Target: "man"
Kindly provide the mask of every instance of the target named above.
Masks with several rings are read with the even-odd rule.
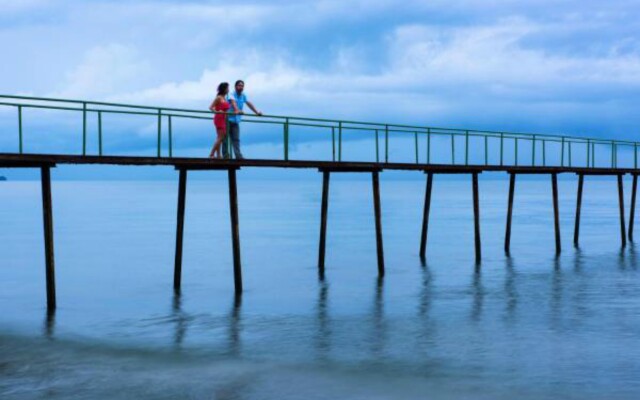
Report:
[[[244,91],[244,81],[240,80],[235,82],[235,91],[229,95],[228,100],[231,106],[231,113],[228,117],[229,125],[229,130],[224,140],[222,148],[223,158],[230,158],[228,151],[228,143],[229,137],[232,142],[233,150],[236,159],[243,159],[243,158],[240,148],[240,124],[243,112],[243,109],[245,104],[258,116],[262,115],[247,98],[243,91]]]

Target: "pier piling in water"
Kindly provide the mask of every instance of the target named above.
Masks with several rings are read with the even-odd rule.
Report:
[[[559,209],[558,198],[557,177],[557,173],[551,173],[552,187],[552,193],[554,213],[555,242],[556,244],[556,254],[561,254],[561,241],[560,230]]]
[[[321,208],[320,240],[319,241],[318,270],[320,279],[324,279],[325,271],[325,258],[326,236],[328,205],[328,200],[330,177],[330,172],[326,170],[322,171],[323,177]]]
[[[378,265],[378,276],[382,278],[385,274],[384,258],[381,219],[381,208],[379,188],[379,171],[375,169],[372,173],[372,179],[373,193],[376,234],[377,257]]]
[[[234,271],[234,279],[235,291],[237,295],[242,293],[243,289],[240,252],[240,239],[239,228],[238,205],[237,195],[236,168],[229,168],[228,171],[229,195],[232,239]]]
[[[510,173],[509,186],[508,204],[505,237],[505,241],[504,250],[507,255],[511,254],[510,253],[510,245],[511,233],[512,217],[514,197],[516,177],[516,173]]]
[[[183,247],[184,219],[186,195],[187,171],[186,169],[179,169],[179,182],[178,193],[177,216],[176,239],[175,261],[174,268],[174,291],[179,292],[181,285],[182,259]]]
[[[54,249],[53,230],[53,219],[50,170],[50,166],[41,166],[41,173],[42,201],[45,253],[46,289],[47,303],[47,309],[50,311],[55,310],[56,306],[55,271]]]
[[[429,217],[430,212],[431,198],[433,179],[433,172],[427,172],[427,178],[424,203],[423,217],[420,246],[420,256],[423,261],[426,257],[426,249],[428,233]]]
[[[473,173],[472,176],[473,201],[474,221],[474,228],[475,250],[475,255],[476,263],[480,263],[481,259],[481,248],[480,225],[480,219],[479,198],[478,177],[478,173]]]
[[[638,175],[633,173],[632,187],[632,191],[630,209],[630,214],[628,230],[628,238],[630,242],[633,242],[633,235],[634,225],[635,213],[636,199],[637,187]]]
[[[577,190],[576,211],[575,217],[574,236],[574,245],[576,248],[579,247],[579,240],[580,224],[581,212],[582,198],[584,179],[584,174],[578,174],[578,186]]]
[[[625,226],[624,205],[624,201],[623,180],[623,176],[620,174],[617,175],[618,193],[619,202],[620,220],[621,244],[622,247],[626,247],[626,230]]]

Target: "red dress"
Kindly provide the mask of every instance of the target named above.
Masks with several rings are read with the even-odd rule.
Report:
[[[226,132],[226,115],[222,114],[216,113],[213,120],[214,121],[214,125],[217,129],[221,129],[224,132]],[[220,112],[226,112],[230,109],[230,105],[228,101],[223,100],[215,106],[214,110]]]

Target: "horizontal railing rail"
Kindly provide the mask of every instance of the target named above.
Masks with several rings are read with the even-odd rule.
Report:
[[[638,168],[638,142],[574,136],[470,129],[450,128],[371,122],[274,115],[258,115],[244,114],[243,121],[250,124],[282,125],[282,142],[283,160],[290,160],[291,128],[316,128],[325,130],[331,141],[330,159],[339,162],[343,161],[344,132],[361,132],[372,136],[362,136],[375,142],[375,162],[390,162],[390,136],[404,135],[405,140],[413,140],[413,156],[415,164],[431,164],[435,155],[439,156],[438,163],[456,165],[513,165],[579,167],[594,168],[601,165],[611,168]],[[103,129],[102,116],[106,114],[148,116],[156,118],[157,130],[156,156],[163,157],[162,138],[164,122],[168,132],[167,157],[174,157],[174,140],[173,121],[179,119],[211,120],[214,111],[139,105],[83,100],[11,95],[0,95],[0,107],[13,107],[17,109],[18,154],[25,152],[24,139],[24,119],[23,110],[28,109],[67,111],[82,113],[82,155],[87,155],[88,129],[87,115],[97,115],[98,131],[98,157],[103,155]],[[632,161],[620,164],[619,152],[632,150]],[[596,150],[599,150],[599,164],[596,163]],[[472,163],[471,157],[481,162]],[[601,159],[604,154],[606,158],[603,165]],[[448,160],[442,157],[448,152]]]

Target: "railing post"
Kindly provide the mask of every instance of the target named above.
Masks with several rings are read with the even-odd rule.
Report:
[[[385,163],[388,163],[389,151],[389,144],[388,146],[389,140],[389,132],[388,125],[385,125]]]
[[[455,165],[455,140],[454,135],[455,134],[451,133],[451,143],[452,161],[452,165]]]
[[[339,121],[338,126],[338,161],[342,161],[342,121]]]
[[[288,162],[289,156],[289,118],[285,118],[284,131],[284,160]]]
[[[415,160],[416,164],[419,164],[418,144],[418,135],[417,130],[415,133],[414,131],[415,143]]]
[[[488,165],[488,137],[485,133],[484,140],[484,151],[485,165]]]
[[[22,106],[18,105],[18,120],[19,130],[18,128],[19,134],[19,153],[22,154],[23,152],[23,134],[22,113]]]
[[[465,132],[465,165],[468,165],[469,153],[469,132],[467,129]]]
[[[546,166],[546,142],[543,138],[542,143],[542,148],[543,162],[543,166]]]
[[[336,150],[335,145],[335,127],[332,126],[331,128],[332,140],[332,161],[335,161]]]
[[[533,135],[532,142],[532,166],[535,166],[536,145],[536,135]]]
[[[83,101],[83,150],[82,154],[86,156],[87,128],[87,103]]]
[[[638,160],[637,153],[637,143],[634,143],[634,169],[637,169]]]
[[[168,130],[169,150],[169,156],[171,159],[172,155],[173,140],[172,131],[172,117],[170,114],[168,117]]]
[[[614,143],[615,142],[611,141],[611,168],[614,168]]]
[[[591,140],[587,139],[587,153],[586,151],[587,158],[586,167],[589,168],[590,166],[590,154],[591,146],[590,141]]]
[[[157,124],[157,157],[161,157],[161,131],[162,113],[161,109],[158,109]]]
[[[515,139],[515,166],[518,166],[518,143],[519,141],[517,136]]]
[[[565,140],[564,135],[561,140],[561,166],[564,166],[564,158]]]
[[[99,156],[102,156],[103,152],[103,148],[102,127],[102,112],[98,110],[98,144]]]
[[[500,133],[500,164],[502,167],[503,163],[503,158],[504,140],[504,133]]]
[[[427,164],[430,164],[430,157],[431,139],[431,128],[427,128]]]
[[[379,131],[377,128],[375,131],[375,135],[376,153],[376,162],[379,163]]]

